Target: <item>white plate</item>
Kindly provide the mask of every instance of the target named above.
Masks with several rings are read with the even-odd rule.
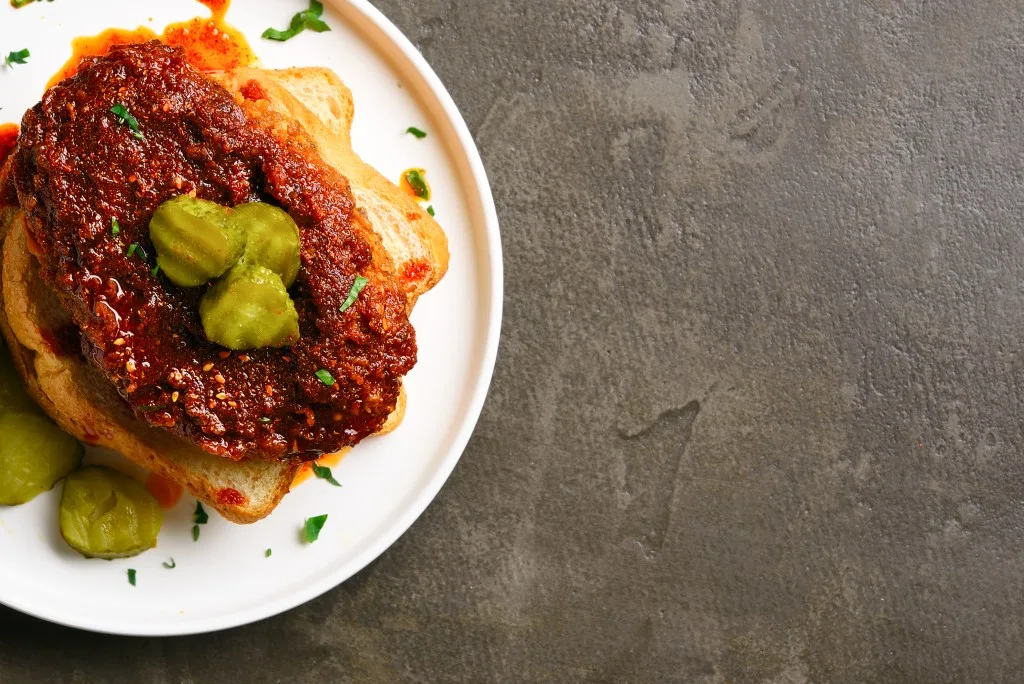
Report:
[[[451,269],[438,287],[420,300],[412,317],[419,340],[420,362],[406,380],[409,402],[404,424],[390,436],[365,440],[335,470],[341,490],[319,480],[305,483],[288,496],[270,518],[252,526],[236,526],[212,514],[197,543],[191,540],[193,500],[189,496],[168,514],[157,549],[127,561],[88,561],[71,552],[59,538],[56,516],[60,487],[22,507],[0,508],[0,603],[47,620],[94,631],[134,635],[176,635],[211,631],[241,625],[288,610],[340,584],[381,554],[414,522],[441,488],[464,449],[483,404],[496,356],[502,302],[502,264],[496,214],[483,167],[467,127],[441,82],[412,45],[388,20],[364,0],[327,2],[324,16],[334,31],[320,34],[308,32],[284,44],[258,38],[267,26],[285,27],[293,13],[306,7],[304,0],[235,0],[227,19],[245,33],[265,67],[317,65],[333,68],[353,90],[356,106],[354,145],[363,158],[394,180],[410,166],[425,167],[434,192],[432,203],[450,241]],[[203,6],[188,0],[37,3],[15,11],[4,0],[0,8],[0,54],[28,47],[33,55],[27,65],[0,70],[0,121],[15,121],[40,98],[44,84],[70,55],[70,39],[112,27],[152,26],[158,33],[166,23],[207,13]],[[302,544],[299,533],[305,517],[330,514],[318,543]],[[430,132],[422,142],[404,132],[412,124]],[[137,569],[137,587],[127,583],[127,568]],[[178,566],[171,571],[161,565],[172,556]]]

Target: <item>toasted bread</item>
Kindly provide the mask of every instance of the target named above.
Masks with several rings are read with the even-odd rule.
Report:
[[[373,226],[395,266],[399,282],[406,292],[411,309],[418,297],[435,286],[446,272],[449,260],[447,240],[443,230],[416,200],[363,161],[351,147],[351,129],[354,113],[354,104],[351,92],[333,71],[322,68],[299,68],[273,71],[250,68],[208,74],[236,95],[236,99],[247,104],[258,98],[279,114],[298,121],[311,137],[321,157],[349,180],[356,203]]]
[[[288,491],[298,465],[258,461],[231,461],[210,455],[187,441],[137,420],[111,384],[79,356],[62,354],[53,337],[72,323],[52,293],[38,276],[38,262],[31,253],[22,214],[14,207],[0,207],[0,237],[3,241],[0,325],[29,391],[43,409],[68,432],[89,443],[111,449],[182,486],[233,522],[252,523],[269,515]],[[211,75],[242,101],[242,87],[255,81],[262,89],[266,106],[302,125],[323,159],[349,179],[358,205],[385,246],[406,294],[409,307],[444,275],[448,261],[447,241],[441,228],[413,199],[361,161],[351,149],[350,132],[353,108],[351,93],[332,72],[313,68],[277,72],[245,69]],[[404,389],[397,406],[378,435],[395,430],[404,415],[406,400]]]

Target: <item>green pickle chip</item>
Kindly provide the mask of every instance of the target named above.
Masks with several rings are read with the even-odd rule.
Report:
[[[298,225],[283,209],[261,202],[254,202],[236,207],[228,223],[246,235],[246,245],[242,259],[246,264],[265,267],[280,276],[286,288],[294,283],[300,268],[300,241]]]
[[[240,259],[245,248],[246,234],[229,221],[230,210],[215,203],[183,195],[163,203],[156,211],[150,223],[150,238],[157,252],[157,262],[160,270],[173,283],[182,287],[199,287],[224,274]]]
[[[156,546],[158,536],[163,520],[163,513],[156,499],[140,484],[126,475],[105,467],[90,466],[81,469],[67,477],[64,484],[59,516],[61,534],[69,546],[86,557],[110,559],[134,556]]]
[[[66,476],[80,464],[84,449],[78,441],[63,431],[49,419],[36,413],[4,412],[0,417],[0,505],[17,505],[22,504],[51,489],[57,481]]]
[[[207,338],[211,341],[232,350],[248,350],[265,347],[278,347],[290,345],[299,339],[298,314],[280,276],[265,267],[246,264],[239,264],[213,286],[200,300],[200,315]]]

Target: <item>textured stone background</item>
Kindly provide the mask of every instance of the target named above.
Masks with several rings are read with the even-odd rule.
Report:
[[[1024,329],[1024,138],[1021,134],[1024,10],[1009,0],[378,0],[379,6],[416,40],[464,110],[494,181],[507,257],[507,319],[494,388],[476,436],[448,486],[412,531],[359,577],[305,607],[257,625],[216,635],[166,640],[131,640],[76,633],[0,610],[0,679],[4,682],[776,682],[999,682],[1024,680],[1024,458],[1021,333]]]

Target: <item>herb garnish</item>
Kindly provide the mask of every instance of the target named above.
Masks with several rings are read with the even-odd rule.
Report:
[[[270,418],[268,417],[260,417],[259,422],[266,424],[272,422]]]
[[[272,549],[271,548],[267,548],[264,554],[265,558],[267,558],[271,557],[272,553]]]
[[[313,472],[317,478],[322,479],[337,487],[343,486],[334,478],[331,470],[329,467],[321,466],[314,461],[312,464],[312,468]]]
[[[409,127],[406,132],[412,135],[418,139],[422,139],[427,137],[427,133],[421,129],[414,127]]]
[[[423,171],[419,169],[410,169],[405,174],[405,179],[413,191],[416,197],[422,199],[429,199],[429,188],[423,176]]]
[[[324,369],[319,369],[315,374],[317,377],[325,386],[330,387],[335,385],[336,381],[332,374],[328,370]]]
[[[263,38],[276,41],[286,41],[294,37],[307,28],[315,32],[331,31],[330,27],[320,18],[323,11],[323,4],[317,0],[310,0],[310,8],[294,15],[288,29],[281,31],[270,27],[262,34]]]
[[[154,278],[157,277],[160,271],[160,267],[158,263],[151,271],[151,274]]]
[[[304,525],[304,535],[307,543],[312,543],[318,540],[319,535],[327,520],[328,514],[322,515],[306,519]]]
[[[136,586],[136,576],[137,574],[135,569],[128,569],[127,574],[128,580],[131,586]]]
[[[10,4],[14,9],[19,9],[28,5],[33,2],[37,1],[41,2],[43,0],[10,0]],[[53,2],[53,0],[47,0],[47,2]]]
[[[435,217],[435,211],[432,205],[431,205],[429,206],[428,206],[426,211],[431,217]]]
[[[22,50],[10,52],[4,59],[4,66],[11,67],[15,64],[26,64],[27,60],[30,56],[30,52],[29,49],[22,49]]]
[[[143,247],[137,243],[132,243],[128,248],[126,255],[129,258],[138,253],[142,260],[148,260],[148,256]]]
[[[139,122],[129,111],[125,105],[117,102],[110,110],[117,118],[119,123],[123,125],[127,125],[131,131],[133,136],[140,140],[144,139],[144,136],[139,129]]]
[[[120,232],[120,228],[119,223],[117,219],[112,219],[111,226],[111,232],[113,236],[118,236]]]
[[[166,562],[162,563],[163,567],[167,569],[173,569],[177,566],[173,558],[170,558],[168,562]]]
[[[200,529],[199,525],[194,525],[192,529],[192,537],[194,542],[198,541],[200,534]]]
[[[199,500],[196,504],[196,509],[193,518],[195,523],[200,525],[208,523],[209,517]]]
[[[354,304],[361,292],[369,281],[368,279],[360,275],[357,275],[351,288],[347,298],[338,311],[344,312]]]

